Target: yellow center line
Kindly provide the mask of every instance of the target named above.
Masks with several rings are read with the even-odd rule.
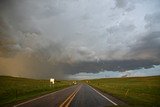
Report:
[[[81,84],[68,98],[58,107],[68,107],[71,102],[80,89],[81,88]]]
[[[81,87],[81,85],[78,90],[76,92],[70,99],[66,105],[66,107],[68,107],[76,95],[79,91]]]
[[[65,103],[73,96],[77,89],[68,97],[67,98],[60,106],[60,107],[64,107]]]

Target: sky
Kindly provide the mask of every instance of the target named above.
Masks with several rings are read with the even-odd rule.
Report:
[[[69,79],[74,78],[79,79],[92,78],[115,77],[128,76],[129,72],[138,72],[135,76],[141,76],[160,75],[160,21],[160,0],[84,0],[13,0],[0,0],[0,75],[6,75],[22,77],[37,78],[49,78],[53,77],[57,79]]]
[[[132,77],[138,77],[151,76],[155,76],[159,75],[160,67],[160,66],[154,66],[154,68],[145,69],[145,68],[140,69],[136,70],[129,70],[124,72],[120,72],[116,71],[118,72],[110,71],[101,71],[98,73],[79,73],[74,75],[70,75],[69,78],[69,79],[73,80],[77,80],[90,79],[106,78],[117,78]]]

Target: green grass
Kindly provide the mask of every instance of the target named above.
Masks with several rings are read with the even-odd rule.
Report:
[[[71,85],[71,82],[69,81],[56,81],[54,86],[50,86],[49,80],[39,80],[31,79],[19,78],[4,76],[0,76],[0,107],[3,106],[11,106],[17,103],[17,102],[21,102],[26,100],[32,98],[48,93],[56,91],[69,86]]]
[[[89,80],[89,85],[90,85],[101,90],[102,91],[110,94],[124,101],[130,105],[131,106],[138,107],[136,106],[145,107],[160,107],[160,76],[154,76],[152,77],[141,77],[123,78],[115,78],[101,79]]]

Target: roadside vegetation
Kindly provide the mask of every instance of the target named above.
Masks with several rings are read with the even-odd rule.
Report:
[[[32,79],[18,78],[6,76],[0,76],[0,107],[5,106],[11,106],[15,104],[26,100],[29,99],[45,94],[56,91],[62,89],[71,85],[71,82],[69,81],[55,81],[55,84],[53,85],[50,84],[49,80],[38,80]]]
[[[130,105],[130,106],[139,107],[160,107],[160,76],[155,76],[151,77],[139,77],[121,78],[109,78],[103,79],[87,80],[86,82],[90,85],[102,91],[118,98],[124,101]]]

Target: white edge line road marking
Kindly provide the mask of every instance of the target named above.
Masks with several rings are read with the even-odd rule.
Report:
[[[88,86],[99,94],[104,98],[108,100],[110,102],[116,106],[119,105],[117,104],[102,94],[95,89],[93,88],[89,85]]]
[[[54,92],[47,94],[44,95],[30,100],[23,102],[13,106],[13,107],[17,107],[23,105],[23,104],[27,104],[28,103],[39,99],[45,97],[49,95],[54,94],[58,92],[60,92],[72,87],[73,86],[70,86],[61,90],[58,90]]]

